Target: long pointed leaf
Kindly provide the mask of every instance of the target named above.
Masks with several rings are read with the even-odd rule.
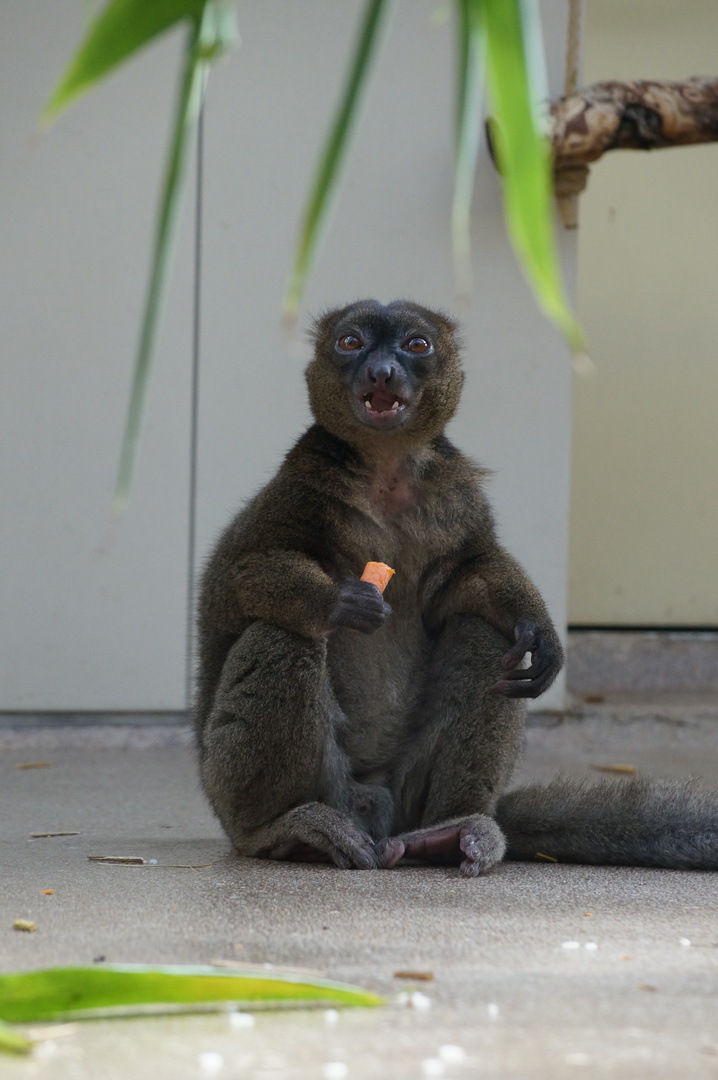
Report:
[[[348,145],[351,131],[359,110],[362,92],[365,88],[380,32],[389,4],[389,0],[368,0],[348,78],[340,104],[321,155],[304,215],[293,265],[283,305],[283,316],[286,323],[292,324],[295,320],[299,304],[320,238]]]
[[[168,283],[169,271],[175,244],[189,143],[204,92],[207,66],[199,51],[199,28],[195,26],[189,36],[170,152],[164,181],[160,212],[157,224],[149,285],[146,297],[142,324],[113,504],[114,512],[121,513],[126,509],[137,451],[156,336]]]
[[[172,140],[165,175],[148,289],[113,506],[115,512],[123,511],[127,503],[137,447],[155,341],[168,279],[177,227],[189,140],[203,97],[210,62],[225,54],[237,41],[234,0],[109,0],[102,12],[92,23],[81,46],[46,106],[42,119],[50,121],[73,101],[156,36],[183,20],[191,24]]]
[[[563,288],[554,232],[550,150],[548,140],[542,131],[536,107],[532,99],[526,56],[535,45],[532,41],[525,48],[524,35],[531,32],[532,19],[522,18],[522,0],[482,0],[487,37],[487,65],[494,120],[492,128],[500,170],[502,174],[506,217],[511,240],[541,306],[562,331],[575,352],[585,349],[583,333],[567,302]]]
[[[470,297],[472,287],[470,236],[470,216],[476,166],[480,138],[482,107],[482,95],[485,41],[481,17],[481,0],[457,0],[458,14],[458,47],[455,167],[456,178],[451,217],[451,232],[457,290],[461,296]]]
[[[175,124],[165,177],[142,325],[113,504],[114,512],[121,513],[126,508],[137,451],[156,337],[168,284],[169,270],[174,249],[185,176],[188,148],[204,94],[210,62],[228,50],[236,39],[232,4],[226,0],[206,0],[201,21],[193,26],[187,45],[184,72],[176,112]]]
[[[128,1013],[141,1006],[156,1004],[171,1006],[227,1002],[266,1007],[290,1004],[370,1006],[384,1004],[384,1000],[373,993],[342,983],[277,973],[261,975],[256,972],[228,972],[206,967],[153,967],[137,965],[104,965],[100,967],[61,967],[0,975],[0,1016],[9,1021],[26,1022],[56,1019],[72,1014],[111,1009]]]
[[[85,38],[46,105],[43,115],[45,121],[50,122],[74,100],[91,89],[96,83],[154,38],[185,18],[196,21],[201,17],[206,0],[111,0],[92,22]]]

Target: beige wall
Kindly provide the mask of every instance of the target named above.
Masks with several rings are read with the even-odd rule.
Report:
[[[177,68],[177,39],[161,44],[83,102],[40,141],[33,136],[34,122],[51,84],[79,37],[82,6],[75,0],[3,0],[0,58],[0,198],[4,217],[1,259],[0,330],[6,372],[0,427],[3,449],[0,709],[180,709],[184,703],[183,677],[192,231],[186,218],[130,510],[109,544],[103,545],[145,278],[152,215]],[[495,470],[491,490],[503,538],[541,586],[560,627],[565,621],[571,375],[565,348],[557,332],[539,314],[505,241],[496,176],[484,153],[481,160],[474,222],[476,299],[462,311],[455,300],[449,245],[453,26],[435,20],[436,0],[406,0],[398,5],[303,314],[366,294],[386,300],[402,295],[457,311],[465,325],[467,390],[451,434],[461,446]],[[240,7],[242,48],[211,77],[206,120],[206,226],[204,248],[198,546],[202,555],[236,506],[268,479],[287,447],[308,421],[301,360],[287,356],[277,317],[304,194],[341,79],[361,5],[353,0],[246,0]],[[545,3],[554,93],[563,80],[566,2]],[[573,276],[573,239],[561,238],[569,281]],[[561,687],[545,702],[559,705]]]
[[[584,624],[717,626],[718,610],[718,145],[645,152],[612,152],[593,169],[587,193],[582,197],[579,239],[579,310],[586,326],[597,370],[594,378],[575,382],[569,621]],[[658,0],[588,0],[585,82],[614,78],[680,78],[718,72],[718,5],[712,0],[688,0],[680,4]]]

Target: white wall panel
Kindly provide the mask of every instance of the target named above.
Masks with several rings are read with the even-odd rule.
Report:
[[[581,206],[579,284],[580,310],[592,342],[596,377],[576,384],[571,535],[570,621],[592,626],[718,627],[718,509],[717,488],[718,312],[716,282],[718,239],[718,144],[646,152],[613,152],[595,165]],[[593,0],[589,3],[586,48],[587,79],[682,79],[715,71],[718,7],[712,0],[693,0],[680,6],[665,0]]]
[[[152,390],[147,428],[130,510],[106,545],[110,507],[147,271],[156,197],[178,67],[178,37],[138,59],[41,135],[36,122],[48,93],[80,39],[83,7],[74,0],[6,0],[0,14],[0,334],[2,342],[2,392],[0,396],[0,707],[6,710],[174,709],[183,707],[184,594],[186,575],[187,432],[190,341],[190,235],[182,243]]]

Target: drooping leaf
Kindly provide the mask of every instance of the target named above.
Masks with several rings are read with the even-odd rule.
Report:
[[[6,1024],[0,1021],[0,1052],[4,1052],[18,1054],[25,1054],[30,1053],[32,1046],[32,1042]]]
[[[233,5],[225,0],[207,0],[200,21],[192,25],[185,54],[185,66],[176,109],[174,128],[164,180],[149,281],[123,441],[118,476],[112,508],[119,514],[126,508],[137,451],[156,337],[169,278],[169,272],[175,245],[189,146],[204,94],[210,63],[228,50],[236,40]]]
[[[137,449],[156,336],[167,286],[177,227],[189,142],[204,94],[209,64],[232,48],[237,39],[234,0],[110,0],[92,23],[84,40],[46,106],[42,119],[49,121],[123,62],[159,35],[184,20],[189,24],[184,70],[175,113],[175,121],[164,180],[148,286],[113,506],[116,513],[126,508]]]
[[[138,965],[104,965],[100,967],[61,967],[0,975],[0,1016],[9,1021],[26,1022],[56,1019],[101,1010],[112,1010],[115,1015],[128,1014],[150,1005],[185,1006],[232,1002],[246,1006],[265,1007],[299,1004],[307,1007],[322,1005],[372,1006],[384,1004],[384,1000],[377,995],[349,985],[322,979],[308,979],[290,974],[223,971],[206,967],[154,967]]]
[[[554,230],[550,148],[548,138],[542,128],[538,106],[532,96],[535,68],[531,77],[526,57],[535,57],[540,44],[536,39],[538,23],[531,6],[536,0],[482,0],[487,40],[487,68],[493,115],[491,131],[502,179],[507,228],[515,250],[540,304],[562,331],[575,353],[585,348],[582,331],[568,304],[563,286]]]
[[[481,127],[483,78],[485,42],[481,16],[481,0],[457,0],[458,16],[458,45],[455,156],[455,186],[451,217],[451,231],[456,283],[459,294],[468,298],[472,289],[470,238],[470,215]]]
[[[285,322],[291,325],[295,320],[299,304],[321,235],[348,146],[351,132],[359,111],[362,94],[366,84],[382,27],[391,0],[367,0],[365,12],[345,88],[318,163],[304,214],[290,278],[283,304],[283,315]]]
[[[111,0],[91,23],[81,45],[52,94],[44,110],[43,119],[48,123],[77,98],[88,91],[116,67],[143,47],[153,39],[184,19],[199,21],[207,0]]]

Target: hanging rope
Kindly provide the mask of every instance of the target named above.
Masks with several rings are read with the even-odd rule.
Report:
[[[578,84],[578,70],[580,54],[580,48],[582,17],[582,6],[583,0],[569,0],[569,13],[567,47],[566,70],[564,89],[564,97],[570,97],[576,89]]]

